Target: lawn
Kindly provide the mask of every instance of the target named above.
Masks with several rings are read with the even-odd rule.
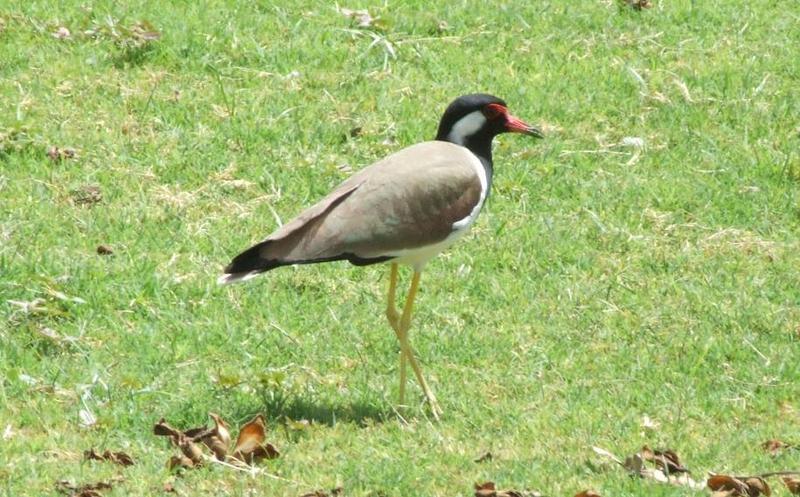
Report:
[[[161,495],[166,482],[183,496],[295,495],[342,486],[346,496],[471,496],[476,481],[563,497],[591,487],[604,496],[684,496],[696,491],[634,478],[591,451],[596,445],[623,456],[648,446],[675,449],[700,481],[708,471],[741,475],[800,468],[800,449],[771,455],[760,447],[769,438],[800,444],[800,3],[763,0],[710,2],[652,0],[652,8],[637,10],[617,1],[340,3],[316,2],[96,2],[31,0],[0,5],[0,495],[54,495],[56,482],[115,481],[103,496]],[[408,406],[397,406],[398,343],[383,314],[389,267],[356,268],[343,262],[276,270],[244,285],[217,286],[216,279],[229,260],[357,170],[391,152],[434,136],[440,114],[453,97],[479,90],[503,97],[514,114],[546,131],[545,141],[507,135],[496,140],[494,190],[471,234],[425,268],[411,339],[445,414],[433,422],[417,384],[409,383]],[[260,412],[267,420],[267,437],[282,454],[250,473],[211,464],[175,475],[165,465],[176,450],[152,432],[159,417],[180,428],[202,425],[213,411],[237,428]],[[87,449],[126,451],[137,463],[129,467],[82,459]],[[370,19],[347,14],[343,9],[368,9]],[[775,495],[789,494],[774,480]]]

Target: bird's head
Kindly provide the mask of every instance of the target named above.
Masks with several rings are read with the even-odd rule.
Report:
[[[492,138],[500,133],[513,132],[520,133],[543,139],[543,135],[539,129],[524,122],[510,113],[505,102],[500,98],[486,94],[471,94],[462,96],[453,101],[447,108],[441,119],[436,139],[449,142],[468,147],[470,142],[478,143],[491,142]]]

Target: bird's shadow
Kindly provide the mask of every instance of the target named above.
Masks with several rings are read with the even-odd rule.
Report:
[[[341,422],[354,423],[363,426],[376,423],[381,423],[394,417],[395,413],[390,407],[375,399],[371,401],[360,401],[336,403],[328,401],[315,399],[311,394],[292,394],[280,390],[264,389],[259,392],[260,405],[256,406],[252,404],[240,407],[240,412],[236,413],[237,417],[244,418],[251,415],[256,411],[263,414],[267,420],[279,423],[285,423],[291,421],[305,420],[313,423],[331,426]]]

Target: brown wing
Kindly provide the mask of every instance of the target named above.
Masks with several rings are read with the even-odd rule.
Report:
[[[440,242],[452,232],[454,223],[469,216],[481,199],[481,183],[475,168],[475,157],[465,148],[445,142],[425,142],[402,150],[358,172],[322,200],[279,229],[262,242],[242,253],[226,268],[225,273],[262,272],[282,265],[347,259],[357,263],[386,260],[393,252]]]

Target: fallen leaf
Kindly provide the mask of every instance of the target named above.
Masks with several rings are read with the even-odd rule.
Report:
[[[98,255],[111,255],[114,253],[112,248],[108,245],[102,244],[97,246],[96,251]]]
[[[703,482],[693,480],[688,474],[688,470],[683,468],[683,472],[677,471],[670,473],[659,467],[648,467],[644,462],[650,462],[658,466],[661,464],[674,466],[676,461],[679,463],[677,456],[674,452],[668,457],[663,457],[663,452],[659,451],[662,456],[662,459],[657,458],[654,451],[648,451],[646,446],[641,453],[634,454],[626,458],[623,465],[630,473],[641,477],[659,482],[696,489],[704,488]],[[643,454],[652,459],[644,459]],[[678,464],[676,467],[683,467]]]
[[[494,482],[488,481],[483,483],[475,484],[475,497],[541,497],[541,493],[527,491],[523,492],[515,490],[497,490]]]
[[[780,440],[774,439],[766,441],[762,444],[762,448],[769,453],[774,456],[779,454],[784,450],[793,448],[795,447]]]
[[[167,424],[164,418],[161,418],[154,426],[153,433],[158,436],[164,436],[173,437],[177,439],[181,432]]]
[[[651,450],[648,446],[644,446],[640,453],[643,459],[655,463],[661,470],[667,474],[682,473],[690,472],[680,462],[678,455],[672,449],[658,450]]]
[[[203,456],[202,451],[198,445],[193,442],[191,438],[182,435],[178,437],[177,444],[185,456],[191,460],[194,466],[202,464]]]
[[[168,469],[172,470],[176,468],[184,468],[189,469],[195,466],[194,462],[189,458],[184,455],[173,455],[168,461],[167,465]]]
[[[745,482],[748,486],[750,490],[750,497],[756,497],[763,494],[763,495],[770,496],[771,494],[771,490],[769,486],[765,480],[760,477],[751,477],[745,479]]]
[[[65,159],[73,159],[77,157],[77,152],[75,149],[70,147],[60,148],[56,146],[51,146],[47,151],[47,156],[54,162],[59,162]]]
[[[759,477],[749,477],[743,478],[726,475],[713,475],[707,481],[707,486],[716,494],[718,491],[722,495],[727,495],[733,497],[757,497],[763,494],[767,496],[771,495],[771,490],[765,481]]]
[[[218,460],[224,461],[231,441],[230,433],[226,423],[220,416],[214,413],[209,413],[210,418],[211,417],[215,424],[213,435],[203,440],[216,456]]]
[[[260,414],[241,427],[233,452],[233,458],[248,463],[252,463],[264,458],[272,459],[278,457],[279,453],[272,444],[265,443],[266,438],[265,431],[265,421],[263,415]]]
[[[783,476],[782,480],[784,484],[792,495],[800,495],[800,477],[792,476]]]
[[[585,490],[583,491],[578,493],[573,497],[601,497],[600,494],[593,490]]]
[[[479,484],[475,484],[475,497],[494,497],[496,494],[495,482],[488,481]]]
[[[124,466],[134,465],[134,462],[131,456],[124,452],[113,452],[109,450],[106,450],[101,454],[97,452],[93,448],[84,452],[84,460],[94,460],[105,461]]]

